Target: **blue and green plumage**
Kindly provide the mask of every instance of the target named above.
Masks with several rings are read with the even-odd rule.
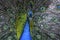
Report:
[[[17,40],[19,40],[19,37],[20,39],[24,28],[24,24],[25,25],[27,18],[27,13],[20,13],[19,17],[17,14],[16,23],[16,28],[17,36]],[[31,22],[29,22],[30,28],[30,33],[31,33],[33,26],[33,21],[32,20],[28,20]],[[32,13],[31,11],[30,14]],[[30,17],[29,14],[28,16]],[[29,18],[28,17],[28,19],[29,19]]]
[[[17,40],[19,40],[20,37],[22,33],[23,29],[26,19],[27,14],[23,13],[19,16],[17,16],[16,21],[16,30],[17,36]]]

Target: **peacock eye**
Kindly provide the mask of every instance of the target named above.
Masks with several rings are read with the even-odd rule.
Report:
[[[46,7],[42,6],[41,8],[40,6],[40,11],[43,12],[46,10]]]

